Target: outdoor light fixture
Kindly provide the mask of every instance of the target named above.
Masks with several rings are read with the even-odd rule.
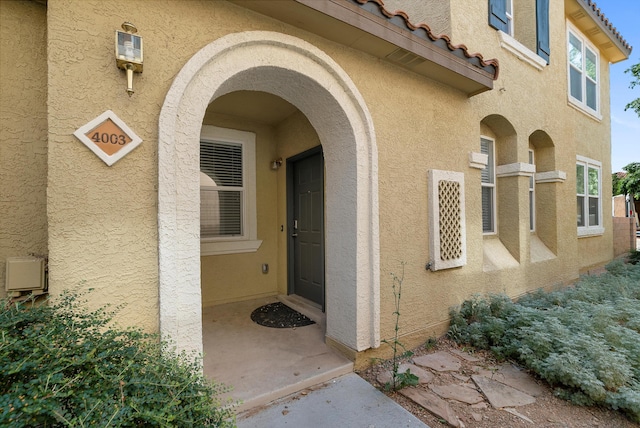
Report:
[[[133,72],[142,73],[143,69],[143,42],[141,36],[135,35],[137,28],[132,23],[126,22],[122,24],[123,31],[116,30],[115,39],[115,47],[116,61],[118,68],[126,70],[127,80],[127,92],[130,96],[134,93],[133,88]]]
[[[271,164],[271,169],[274,170],[278,170],[281,166],[283,162],[282,158],[278,158],[278,159],[272,161]]]

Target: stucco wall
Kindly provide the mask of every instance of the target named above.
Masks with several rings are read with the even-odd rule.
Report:
[[[437,35],[444,34],[451,35],[451,20],[449,0],[384,0],[384,7],[390,11],[401,11],[405,13],[409,16],[411,22],[415,25],[424,23],[428,25],[432,32]]]
[[[47,256],[46,180],[47,174],[47,123],[46,100],[47,95],[46,6],[35,2],[34,1],[0,1],[0,134],[0,296],[5,296],[5,265],[7,257],[26,256],[30,254]]]
[[[613,217],[613,224],[614,248],[614,256],[616,257],[636,249],[636,236],[635,219],[631,217]]]
[[[494,90],[469,98],[459,91],[338,44],[224,2],[190,1],[188,9],[180,2],[49,0],[49,155],[48,202],[52,292],[75,286],[94,287],[95,303],[128,303],[119,319],[124,324],[136,324],[153,331],[158,329],[157,174],[158,115],[169,86],[180,69],[199,49],[226,34],[252,30],[278,31],[303,39],[325,52],[346,71],[364,98],[374,124],[378,149],[381,301],[380,308],[382,339],[393,334],[393,298],[389,273],[398,273],[402,262],[406,262],[401,334],[440,335],[446,327],[449,308],[478,292],[505,292],[512,296],[574,279],[582,267],[606,262],[612,255],[611,219],[605,216],[603,236],[577,239],[575,216],[575,154],[595,158],[603,163],[603,213],[610,213],[609,165],[608,98],[606,87],[601,87],[602,120],[596,120],[567,105],[566,86],[565,22],[554,17],[551,26],[552,62],[540,72],[499,47],[496,32],[487,26],[486,2],[465,2],[464,10],[451,9],[454,43],[466,43],[470,51],[500,60],[501,70]],[[519,264],[515,267],[484,271],[484,238],[481,223],[480,170],[469,166],[469,152],[480,152],[481,123],[488,117],[495,119],[484,123],[500,141],[498,156],[500,163],[527,163],[531,134],[543,130],[556,150],[549,163],[556,170],[566,172],[567,180],[550,184],[554,198],[538,208],[563,213],[548,235],[556,258],[532,264],[529,259],[528,176],[499,178],[499,238]],[[258,224],[264,248],[254,255],[203,257],[203,303],[245,297],[217,292],[226,278],[237,283],[238,275],[221,267],[243,265],[260,285],[249,293],[285,291],[286,251],[279,228],[286,217],[284,167],[274,174],[267,166],[271,156],[287,157],[316,143],[305,119],[295,116],[274,130],[249,123],[241,125],[271,142],[259,147],[258,174],[269,188],[258,202],[266,216]],[[433,273],[424,269],[428,255],[427,172],[430,168],[465,173],[467,266]],[[109,168],[72,135],[74,130],[110,108],[144,140],[141,146]],[[126,19],[136,24],[145,42],[145,72],[134,76],[134,97],[126,96],[124,73],[116,68],[113,53],[113,32]],[[235,119],[209,118],[218,126],[239,127]],[[561,2],[551,2],[550,17],[564,16]],[[275,259],[270,275],[261,276],[260,264]],[[608,82],[607,62],[601,59],[601,82]],[[302,143],[296,141],[298,129],[304,137]],[[270,209],[269,201],[277,201],[277,209]]]

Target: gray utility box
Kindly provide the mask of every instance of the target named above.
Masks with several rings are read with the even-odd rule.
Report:
[[[32,294],[41,294],[45,293],[47,288],[46,267],[46,261],[44,258],[30,257],[13,257],[7,258],[6,265],[6,291],[13,296],[18,296],[23,292],[32,292]]]

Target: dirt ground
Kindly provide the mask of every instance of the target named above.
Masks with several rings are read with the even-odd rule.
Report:
[[[555,396],[552,389],[540,380],[535,381],[544,386],[542,394],[536,397],[535,403],[515,408],[518,413],[531,421],[529,421],[500,409],[492,408],[489,403],[473,406],[452,400],[447,400],[451,408],[465,428],[505,428],[522,427],[585,428],[589,427],[616,428],[636,428],[640,426],[632,422],[619,412],[601,408],[576,406]],[[481,361],[476,362],[462,361],[462,366],[456,373],[438,374],[432,383],[454,382],[458,379],[472,375],[479,367],[491,370],[500,364],[487,351],[477,351],[472,354]],[[444,420],[433,415],[407,398],[395,392],[384,392],[390,397],[432,428],[439,428],[449,426]],[[357,373],[363,378],[379,389],[384,390],[376,379],[379,374],[390,369],[391,365],[389,360]],[[462,350],[457,344],[445,339],[441,339],[427,349],[424,346],[413,351],[414,357],[440,351],[455,349]]]

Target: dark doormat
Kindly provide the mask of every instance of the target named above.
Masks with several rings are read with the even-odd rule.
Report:
[[[315,322],[309,318],[280,302],[276,302],[262,306],[254,310],[251,314],[251,319],[258,324],[264,326],[274,328],[289,328],[300,327],[315,324]]]

